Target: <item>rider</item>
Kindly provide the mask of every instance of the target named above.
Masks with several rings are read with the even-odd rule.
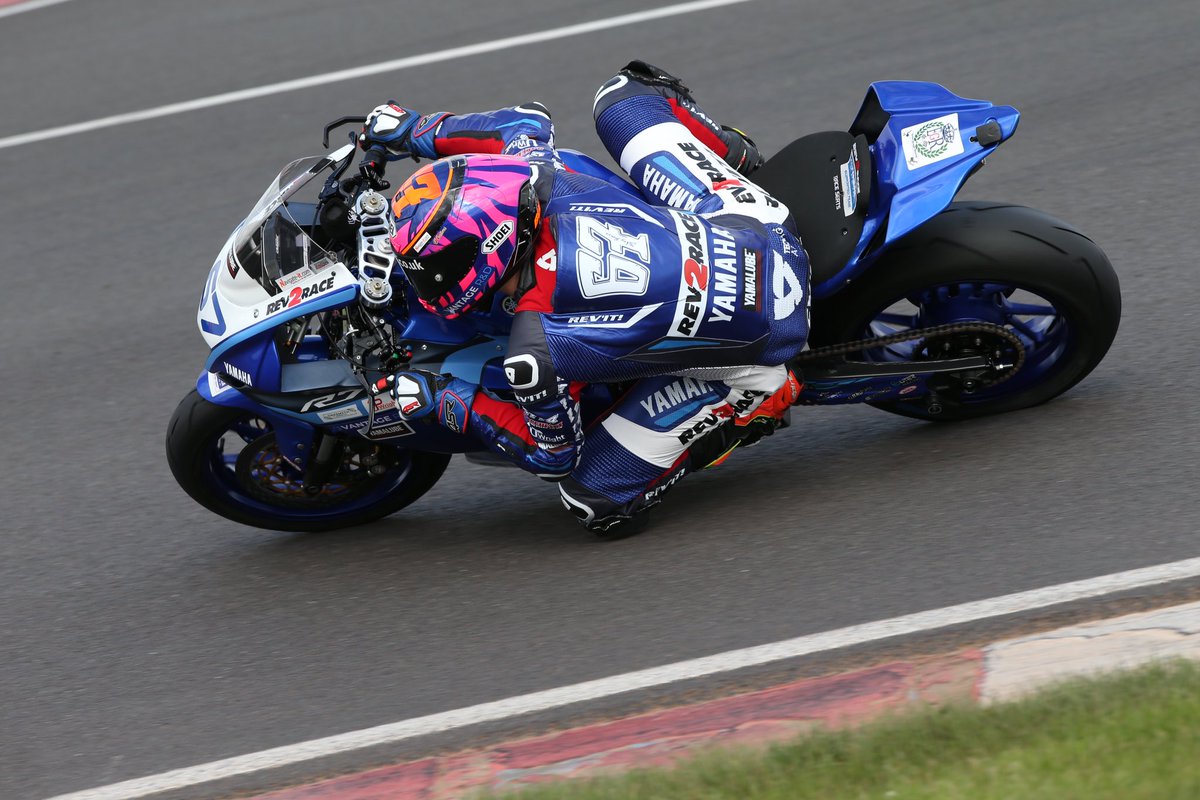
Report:
[[[368,181],[382,188],[385,162],[410,154],[438,160],[416,171],[395,194],[393,251],[423,306],[447,318],[491,308],[497,291],[517,299],[505,369],[517,403],[506,402],[461,379],[415,370],[398,373],[377,384],[377,391],[391,391],[405,419],[431,416],[442,425],[469,434],[538,476],[558,483],[563,503],[591,530],[633,531],[629,521],[687,473],[713,463],[779,427],[801,385],[783,364],[803,347],[808,329],[808,261],[788,210],[746,178],[763,162],[753,142],[738,130],[720,126],[699,109],[683,82],[653,65],[634,60],[600,88],[593,104],[598,134],[610,153],[638,184],[644,201],[604,180],[566,170],[555,149],[549,112],[539,102],[478,114],[418,114],[393,102],[377,107],[368,117],[359,141],[366,153],[360,168]],[[577,407],[583,383],[636,381],[598,423],[584,434]]]

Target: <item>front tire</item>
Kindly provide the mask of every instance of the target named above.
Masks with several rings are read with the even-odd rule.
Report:
[[[1067,224],[1040,211],[1019,206],[974,201],[954,203],[934,219],[893,246],[860,278],[844,291],[813,307],[813,345],[824,345],[950,322],[983,321],[1001,325],[1020,335],[1026,350],[1026,364],[1007,380],[975,393],[939,398],[939,413],[932,413],[926,399],[917,397],[873,404],[886,411],[920,419],[952,421],[1006,412],[1042,404],[1068,390],[1093,370],[1106,354],[1118,330],[1121,305],[1119,282],[1108,258],[1096,244]],[[906,346],[864,350],[863,358],[877,361],[918,359],[929,356],[929,341]]]
[[[316,532],[356,526],[378,520],[414,502],[436,483],[449,463],[450,455],[404,450],[382,475],[374,475],[348,458],[333,485],[314,497],[296,489],[302,479],[277,453],[269,423],[247,410],[212,404],[194,390],[181,401],[170,420],[166,443],[168,462],[176,481],[197,503],[228,519],[258,528],[294,532]]]

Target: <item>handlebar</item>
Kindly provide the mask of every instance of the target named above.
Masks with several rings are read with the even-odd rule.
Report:
[[[331,131],[346,124],[355,123],[361,125],[365,124],[367,117],[363,115],[345,116],[331,122],[326,125],[323,130],[323,134],[322,143],[324,147],[329,147],[329,136]],[[357,142],[357,136],[351,132],[351,139]]]
[[[384,178],[387,162],[397,157],[409,156],[417,160],[416,154],[412,153],[393,154],[380,145],[366,150],[358,165],[360,174],[370,188],[376,190],[387,190],[391,184]],[[337,128],[349,124],[365,125],[368,117],[363,115],[341,117],[328,123],[323,129],[322,143],[324,147],[329,147],[329,134]],[[348,137],[356,146],[360,144],[363,137],[351,131]]]

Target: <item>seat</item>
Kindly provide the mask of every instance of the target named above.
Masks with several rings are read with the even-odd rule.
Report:
[[[771,158],[752,176],[752,180],[788,207],[792,214],[811,264],[813,285],[818,285],[836,274],[850,259],[862,234],[868,208],[872,177],[871,157],[866,136],[838,131],[813,133],[794,141]]]

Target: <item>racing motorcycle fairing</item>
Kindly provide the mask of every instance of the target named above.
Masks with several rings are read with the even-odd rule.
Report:
[[[811,134],[795,141],[766,162],[752,178],[790,207],[813,265],[812,292],[814,300],[829,297],[861,274],[886,247],[943,211],[988,154],[1014,133],[1020,114],[1012,107],[959,97],[938,84],[912,81],[886,81],[872,84],[850,131]]]
[[[958,96],[937,83],[913,81],[885,81],[873,83],[849,132],[867,136],[875,162],[876,188],[869,217],[887,225],[883,246],[890,244],[945,209],[968,178],[992,151],[1015,133],[1020,114],[1015,108]],[[863,236],[874,236],[875,230],[868,230]],[[860,241],[859,257],[866,242]]]
[[[345,360],[330,358],[325,338],[297,331],[298,341],[285,357],[279,349],[280,329],[289,322],[354,303],[360,295],[360,281],[342,261],[318,244],[310,235],[317,206],[292,199],[306,184],[343,166],[355,151],[351,145],[324,156],[299,159],[284,168],[222,248],[210,271],[197,314],[197,324],[211,350],[196,387],[202,397],[215,404],[251,410],[271,423],[280,452],[295,465],[303,465],[319,430],[337,434],[357,433],[374,442],[413,437],[420,441],[410,446],[432,451],[455,452],[478,448],[473,440],[433,426],[412,426],[402,421],[390,399],[368,397],[363,383]],[[475,339],[490,343],[455,355],[454,368],[477,379],[504,377],[498,362],[491,371],[481,356],[502,357],[505,337],[499,343],[485,336],[474,324],[458,325],[422,311],[414,295],[406,297],[407,302],[385,313],[389,321],[405,327],[406,337],[455,345],[452,351]],[[479,328],[507,331],[507,322],[480,315]],[[498,304],[493,314],[508,316]],[[426,367],[440,371],[441,362]]]
[[[315,242],[306,231],[308,205],[302,207],[300,220],[286,200],[302,188],[352,155],[354,146],[349,145],[326,156],[299,159],[286,166],[223,246],[211,268],[197,315],[197,324],[211,350],[204,369],[223,373],[243,384],[271,391],[279,388],[278,354],[273,352],[273,331],[289,320],[352,302],[359,292],[359,281],[342,262]]]
[[[848,264],[856,250],[866,224],[872,181],[872,158],[866,136],[855,136],[843,131],[826,131],[807,135],[790,143],[754,175],[754,181],[788,208],[809,260],[811,285],[820,285]]]

